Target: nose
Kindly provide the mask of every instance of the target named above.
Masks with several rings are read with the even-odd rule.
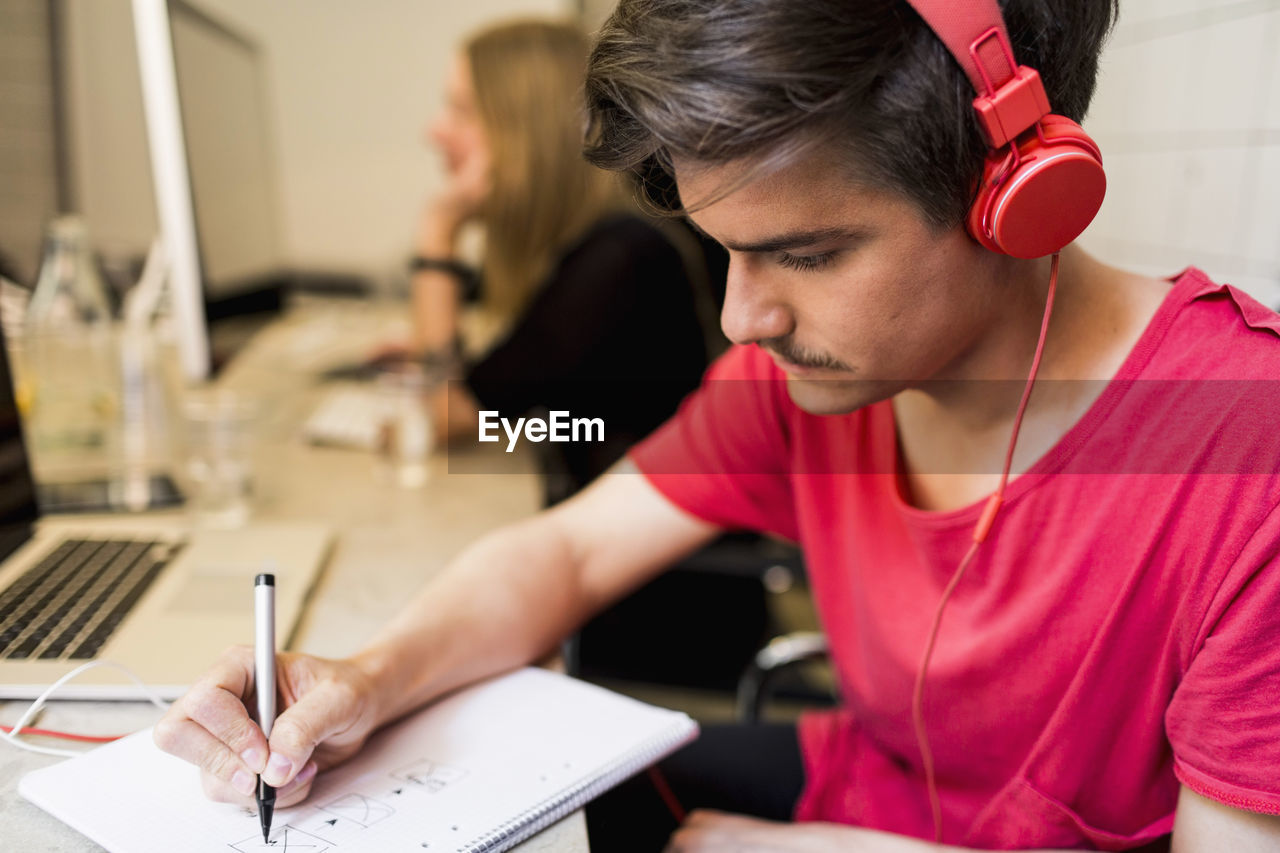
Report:
[[[743,344],[768,338],[781,337],[794,332],[794,316],[784,300],[769,285],[766,279],[751,261],[731,254],[726,282],[725,300],[721,315],[722,330],[727,338],[736,344]]]
[[[446,115],[442,112],[433,117],[424,127],[423,134],[424,140],[429,147],[443,148],[447,139],[449,131],[449,125]]]

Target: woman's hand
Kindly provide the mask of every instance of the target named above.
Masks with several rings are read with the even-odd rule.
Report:
[[[339,764],[354,754],[377,726],[378,717],[373,679],[355,663],[286,653],[277,654],[277,686],[281,711],[273,724],[269,743],[248,710],[255,702],[253,649],[233,646],[182,698],[175,702],[154,729],[154,740],[162,749],[201,767],[204,792],[213,800],[252,804],[257,773],[277,790],[278,805],[285,808],[306,798],[317,771]]]
[[[416,349],[411,342],[400,340],[390,340],[380,343],[369,352],[365,360],[366,365],[379,370],[393,370],[417,359]]]

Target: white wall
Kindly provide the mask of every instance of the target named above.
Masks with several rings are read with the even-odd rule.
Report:
[[[1099,217],[1082,238],[1083,244],[1108,261],[1153,274],[1171,275],[1187,265],[1199,266],[1217,280],[1235,284],[1271,306],[1280,306],[1280,0],[1121,0],[1121,21],[1104,56],[1097,95],[1085,126],[1101,145],[1109,181],[1108,195]]]

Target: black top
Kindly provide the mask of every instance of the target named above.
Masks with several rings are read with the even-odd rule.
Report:
[[[569,479],[567,487],[548,493],[551,501],[585,485],[620,457],[626,449],[672,415],[681,399],[696,387],[707,364],[706,343],[696,310],[695,286],[680,253],[654,225],[633,214],[615,214],[601,220],[562,256],[508,336],[466,374],[466,382],[483,409],[499,411],[502,417],[514,419],[536,409],[567,411],[571,417],[601,418],[606,426],[604,443],[543,443],[537,446],[551,454],[544,461]]]

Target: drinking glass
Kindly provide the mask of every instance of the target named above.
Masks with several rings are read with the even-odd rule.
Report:
[[[381,478],[403,488],[412,489],[421,487],[428,480],[428,457],[434,442],[433,431],[429,413],[430,392],[433,386],[424,370],[414,365],[407,365],[379,375],[376,381],[380,402],[379,409],[382,419],[379,450]]]
[[[196,525],[217,528],[241,527],[248,519],[251,510],[253,430],[257,407],[250,398],[225,390],[206,390],[190,394],[184,402],[186,434],[186,468],[192,487],[190,505]]]

